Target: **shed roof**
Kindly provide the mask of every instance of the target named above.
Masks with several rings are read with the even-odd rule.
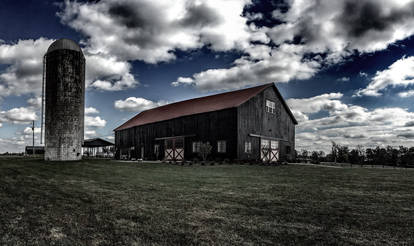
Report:
[[[221,110],[240,106],[242,104],[261,92],[265,89],[272,86],[274,87],[283,104],[295,123],[296,125],[297,122],[290,110],[273,83],[263,85],[240,90],[223,93],[209,96],[191,99],[174,103],[143,111],[138,114],[114,130],[115,131],[131,128],[137,126],[153,123],[185,116]]]
[[[100,138],[95,138],[91,139],[85,139],[83,144],[82,147],[101,147],[110,146],[114,145],[114,144],[110,142]]]

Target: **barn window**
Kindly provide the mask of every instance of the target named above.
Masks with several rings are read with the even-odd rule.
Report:
[[[266,100],[266,112],[274,114],[275,112],[275,102],[274,102],[270,100]]]
[[[220,153],[226,153],[226,141],[225,141],[221,140],[223,141],[218,141],[217,144],[217,152]]]
[[[193,153],[199,153],[200,151],[201,142],[193,142],[192,145],[192,149]]]
[[[245,153],[251,153],[252,151],[251,146],[251,142],[245,142]]]

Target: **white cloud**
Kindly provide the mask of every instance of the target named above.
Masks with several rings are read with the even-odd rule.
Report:
[[[336,112],[344,109],[348,107],[339,100],[334,100],[342,98],[343,94],[341,93],[330,93],[328,94],[324,94],[310,98],[300,99],[287,99],[287,103],[292,110],[298,115],[303,114],[307,114],[316,113],[323,110],[331,112]],[[303,116],[298,118],[304,118]]]
[[[247,0],[230,0],[226,1],[216,0],[184,1],[186,0],[176,1],[162,0],[158,1],[140,0],[127,0],[115,1],[104,0],[94,3],[85,3],[69,1],[65,1],[63,10],[60,14],[62,21],[87,36],[88,49],[91,53],[98,54],[113,55],[123,60],[140,60],[150,63],[173,60],[175,56],[171,51],[178,49],[185,50],[199,48],[207,43],[213,50],[222,51],[233,49],[241,49],[247,46],[252,37],[251,30],[244,24],[248,18],[241,16],[244,6],[251,2]]]
[[[29,135],[31,137],[33,133],[33,131],[31,127],[27,127],[23,130],[23,134],[25,135]],[[36,134],[40,134],[41,130],[41,128],[39,128],[35,127],[34,131],[36,136]]]
[[[235,61],[236,65],[228,69],[212,69],[195,74],[190,78],[180,78],[171,84],[175,86],[182,84],[189,84],[193,85],[199,89],[205,91],[229,89],[236,89],[250,85],[261,84],[271,82],[287,82],[293,79],[307,79],[313,76],[319,69],[319,63],[313,59],[307,60],[302,57],[302,47],[300,46],[285,44],[271,51],[270,55],[265,59],[257,61],[246,56]]]
[[[359,90],[356,94],[356,96],[363,96],[361,95],[370,96],[378,96],[382,95],[381,91],[385,90],[386,88],[391,86],[394,87],[398,86],[402,86],[406,87],[414,84],[414,56],[409,57],[404,57],[398,60],[391,65],[386,69],[382,71],[378,71],[369,84],[366,88]]]
[[[97,134],[96,130],[87,129],[85,128],[84,134],[84,138],[86,139],[96,137],[97,135]]]
[[[92,107],[88,107],[86,108],[85,109],[85,114],[98,114],[99,112],[96,108]]]
[[[106,125],[106,120],[103,119],[98,116],[94,117],[93,117],[86,115],[85,118],[85,128],[95,127],[100,128],[105,127]]]
[[[31,98],[27,100],[27,102],[29,105],[29,107],[31,107],[35,109],[37,109],[41,108],[42,102],[42,101],[41,97],[34,97],[36,98]]]
[[[410,37],[414,32],[414,28],[411,24],[414,20],[414,15],[413,13],[414,5],[413,1],[399,1],[377,0],[373,1],[345,0],[332,1],[328,0],[298,0],[294,1],[290,1],[290,9],[284,14],[280,13],[276,16],[281,19],[286,23],[275,27],[269,32],[272,39],[277,43],[291,41],[295,38],[300,37],[302,42],[306,43],[309,50],[315,52],[328,52],[334,57],[347,56],[349,52],[356,50],[363,52],[371,52],[386,49],[390,43]]]
[[[89,107],[85,109],[84,123],[84,138],[91,138],[99,136],[97,130],[106,126],[107,122],[104,118],[103,120],[100,116],[90,116],[90,114],[98,114],[99,112],[98,110],[92,107]]]
[[[403,98],[411,97],[414,96],[414,90],[407,90],[409,91],[402,92],[401,91],[398,95]]]
[[[414,146],[414,113],[402,108],[397,107],[387,108],[379,108],[371,110],[360,106],[346,104],[340,101],[342,94],[338,93],[330,93],[310,98],[296,99],[290,99],[287,101],[295,115],[303,115],[296,129],[296,149],[301,149],[330,151],[331,141],[354,148],[358,145],[366,147],[384,146],[388,145],[395,146],[403,145],[408,146]],[[309,120],[309,115],[320,112],[325,111],[329,113],[327,116]]]
[[[350,80],[350,78],[348,77],[341,77],[343,78],[338,78],[337,81],[344,82],[346,82]]]
[[[277,9],[273,13],[274,18],[283,21],[283,24],[272,27],[255,28],[256,34],[261,34],[264,40],[270,38],[276,46],[273,46],[271,52],[257,52],[256,45],[247,46],[244,50],[247,56],[235,61],[234,66],[227,69],[212,69],[194,74],[191,78],[178,78],[172,85],[191,85],[201,90],[216,90],[240,88],[244,86],[272,82],[287,82],[293,79],[307,79],[317,73],[322,65],[331,65],[342,61],[347,57],[357,52],[362,53],[374,52],[385,49],[391,44],[404,39],[414,34],[414,26],[410,23],[414,22],[414,1],[396,1],[380,0],[376,1],[342,0],[337,1],[323,0],[297,0],[288,2],[290,7],[286,14]],[[265,46],[269,48],[268,41],[263,41]]]
[[[20,40],[16,43],[12,44],[0,43],[0,63],[9,66],[4,70],[0,72],[0,97],[5,97],[11,95],[17,95],[32,94],[38,96],[41,94],[42,75],[43,67],[43,57],[50,45],[54,40],[42,38],[35,40]],[[91,54],[87,52],[88,48],[84,48],[84,53],[86,61],[86,80],[85,78],[86,87],[91,87],[102,90],[117,91],[135,87],[140,84],[130,72],[132,66],[126,61],[120,61],[114,56],[102,54]],[[32,100],[31,104],[36,102]]]
[[[153,108],[167,104],[167,102],[166,101],[162,101],[154,102],[144,98],[130,97],[124,100],[118,100],[114,102],[114,107],[119,110],[124,111],[134,112],[138,112],[149,109]]]
[[[0,63],[8,66],[4,71],[0,71],[0,97],[3,97],[11,95],[31,94],[40,95],[41,91],[43,57],[49,46],[53,41],[53,40],[42,38],[35,40],[20,40],[16,43],[12,44],[0,43]]]
[[[0,121],[5,122],[10,122],[20,124],[26,124],[29,122],[37,119],[36,112],[31,108],[20,107],[18,108],[13,108],[9,110],[0,112]]]
[[[140,84],[130,72],[131,66],[128,62],[119,60],[114,56],[98,54],[90,54],[86,53],[85,57],[87,65],[86,68],[86,83],[87,87],[91,87],[102,90],[111,91],[118,91],[130,88],[134,88]]]

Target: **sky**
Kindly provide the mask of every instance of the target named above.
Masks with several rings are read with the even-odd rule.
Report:
[[[101,137],[113,141],[113,129],[143,110],[173,102],[272,82],[276,84],[299,123],[296,127],[296,149],[319,150],[329,152],[332,141],[353,148],[360,145],[364,147],[414,145],[414,0],[275,0],[271,1],[245,0],[103,0],[97,1],[15,0],[0,0],[0,152],[22,152],[32,141],[31,121],[35,120],[36,146],[40,139],[40,101],[42,77],[42,58],[51,43],[59,38],[69,38],[79,43],[86,58],[85,138]]]

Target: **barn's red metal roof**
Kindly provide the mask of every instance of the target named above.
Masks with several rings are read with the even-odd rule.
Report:
[[[137,126],[171,119],[190,115],[208,112],[221,110],[229,108],[237,107],[267,88],[273,86],[273,82],[272,84],[267,84],[250,88],[234,91],[198,98],[177,102],[144,111],[141,112],[114,130],[115,131],[126,129]],[[287,109],[295,121],[296,121],[288,108]],[[281,99],[287,108],[287,106],[282,97]]]

